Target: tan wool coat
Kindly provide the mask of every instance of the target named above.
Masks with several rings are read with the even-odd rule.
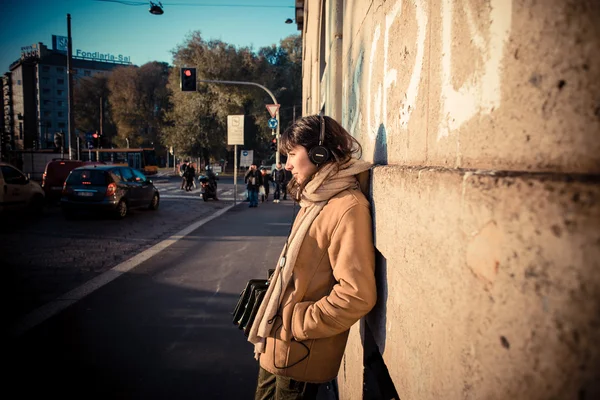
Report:
[[[260,358],[261,367],[274,374],[305,382],[320,383],[329,381],[337,376],[351,326],[370,311],[376,302],[376,288],[374,272],[375,262],[370,205],[359,188],[345,190],[331,198],[313,222],[303,241],[294,267],[292,282],[283,293],[278,319],[274,322],[273,337],[267,338],[265,351]],[[299,215],[306,209],[300,209]]]

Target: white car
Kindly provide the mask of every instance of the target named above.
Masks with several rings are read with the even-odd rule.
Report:
[[[0,213],[7,214],[13,211],[28,210],[35,214],[39,215],[43,212],[44,204],[44,191],[38,183],[32,181],[21,171],[10,164],[4,162],[0,162]]]

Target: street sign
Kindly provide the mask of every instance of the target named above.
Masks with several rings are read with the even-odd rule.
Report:
[[[253,150],[242,150],[241,153],[240,162],[240,166],[243,167],[249,167],[252,165],[253,161]]]
[[[280,107],[280,104],[267,104],[266,107],[270,114],[272,118],[275,118],[278,111]]]
[[[277,119],[273,118],[272,118],[268,120],[268,125],[270,129],[276,129],[278,124],[278,123]]]
[[[244,145],[244,115],[228,115],[227,118],[228,145]]]

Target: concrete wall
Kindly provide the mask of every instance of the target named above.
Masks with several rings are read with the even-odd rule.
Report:
[[[321,0],[305,0],[304,5],[304,114],[314,114],[321,108],[338,119],[363,144],[364,158],[380,165],[373,170],[372,189],[376,244],[381,256],[378,264],[379,304],[366,319],[401,399],[600,399],[600,142],[600,2],[593,0],[326,0],[323,15]],[[354,327],[339,378],[341,399],[362,399],[362,327]],[[338,21],[336,11],[343,6],[343,19]],[[322,56],[328,66],[321,74]]]

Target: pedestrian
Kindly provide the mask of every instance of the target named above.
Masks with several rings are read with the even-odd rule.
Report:
[[[283,200],[287,200],[287,196],[288,190],[287,186],[292,179],[292,172],[284,168],[284,181],[282,186],[283,196]]]
[[[288,186],[290,196],[299,203],[301,208],[297,215],[247,339],[255,345],[255,355],[260,364],[255,399],[315,399],[320,385],[335,378],[339,370],[351,326],[370,311],[376,303],[375,258],[369,202],[361,190],[358,175],[363,179],[370,169],[370,164],[360,160],[361,146],[341,125],[331,118],[320,115],[304,117],[296,121],[280,138],[280,150],[288,155],[285,168],[294,175]]]
[[[285,172],[283,168],[281,163],[277,163],[272,175],[272,178],[275,186],[274,195],[274,203],[279,203],[281,196],[281,192],[284,186],[285,178]]]
[[[195,168],[193,163],[189,163],[184,173],[184,177],[186,181],[185,191],[192,191],[193,185],[194,185],[195,173]]]
[[[262,189],[259,188],[259,192],[261,193],[261,202],[263,202],[268,201],[268,197],[269,195],[270,189],[269,185],[272,180],[271,174],[268,172],[267,168],[262,167],[260,171],[262,176]]]
[[[187,168],[188,161],[186,160],[180,165],[179,172],[180,176],[182,177],[181,190],[184,190],[184,188],[186,184],[187,181],[185,176],[185,172]]]
[[[257,169],[257,165],[253,163],[245,176],[245,183],[247,184],[247,188],[250,202],[249,207],[258,207],[258,194],[259,188],[262,184],[262,177],[261,173]]]

